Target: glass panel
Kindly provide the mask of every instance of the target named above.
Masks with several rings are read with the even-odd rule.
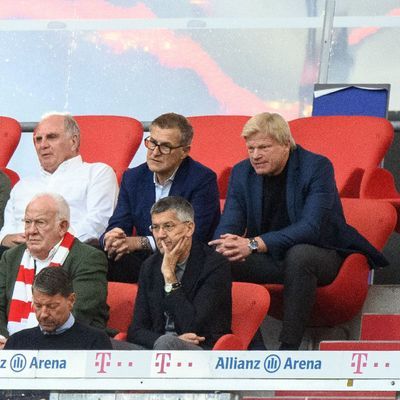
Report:
[[[0,34],[1,63],[0,72],[2,114],[24,121],[38,121],[42,114],[51,110],[69,111],[74,114],[105,114],[128,115],[144,121],[151,120],[161,113],[173,111],[187,115],[218,114],[252,114],[267,110],[278,111],[289,119],[304,115],[310,115],[313,86],[318,74],[319,44],[321,40],[324,1],[272,1],[258,0],[247,2],[197,0],[185,1],[116,1],[94,0],[86,2],[68,0],[24,2],[8,0],[2,7],[2,20]],[[23,176],[32,167],[27,162],[31,154],[22,156],[22,151],[27,146],[20,146],[10,166]],[[136,163],[143,161],[141,155]]]

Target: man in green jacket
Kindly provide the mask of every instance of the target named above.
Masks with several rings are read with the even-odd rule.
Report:
[[[106,303],[107,291],[107,282],[106,278],[107,262],[105,255],[100,251],[88,245],[82,243],[69,232],[69,206],[61,195],[49,193],[42,193],[34,197],[26,208],[24,221],[25,229],[26,243],[7,250],[3,255],[0,262],[0,336],[0,350],[4,345],[7,337],[11,334],[23,329],[32,327],[37,325],[37,320],[32,308],[32,299],[31,286],[35,275],[46,266],[61,267],[67,271],[73,281],[73,289],[77,296],[77,300],[72,311],[75,318],[83,323],[104,329],[108,318],[108,307]]]

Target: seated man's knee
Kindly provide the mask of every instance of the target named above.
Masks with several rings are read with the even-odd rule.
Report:
[[[154,351],[155,350],[175,350],[177,345],[176,342],[178,338],[176,336],[172,335],[161,335],[155,342],[153,346]]]
[[[286,253],[285,258],[285,275],[295,275],[299,273],[312,272],[310,268],[313,264],[313,250],[314,246],[306,244],[297,244],[289,249]]]

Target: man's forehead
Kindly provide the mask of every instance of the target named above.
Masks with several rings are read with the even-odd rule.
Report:
[[[38,124],[34,131],[34,137],[38,134],[43,135],[56,132],[59,133],[64,133],[65,131],[64,117],[62,116],[52,116],[45,119]]]
[[[152,214],[151,218],[153,223],[161,223],[177,221],[178,219],[177,215],[175,211],[176,210],[167,210],[167,211],[159,213]]]
[[[172,143],[179,142],[181,138],[181,133],[179,129],[177,128],[161,128],[157,126],[153,126],[150,130],[150,136],[160,142],[164,143],[168,142]]]
[[[35,201],[29,204],[26,209],[25,214],[25,216],[36,216],[34,217],[47,216],[53,215],[57,212],[53,209],[51,202],[47,202],[43,199],[39,199],[43,201]]]
[[[61,303],[64,298],[61,294],[51,295],[47,294],[35,289],[34,288],[32,292],[33,300],[36,304],[37,303],[49,305],[51,304],[53,305],[57,305]]]

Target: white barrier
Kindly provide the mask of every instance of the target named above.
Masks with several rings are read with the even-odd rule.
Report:
[[[275,390],[283,389],[302,390],[364,390],[397,391],[400,386],[400,351],[298,351],[294,352],[232,351],[174,351],[168,352],[135,351],[0,351],[0,389],[98,390],[171,390],[175,391],[196,390]]]

